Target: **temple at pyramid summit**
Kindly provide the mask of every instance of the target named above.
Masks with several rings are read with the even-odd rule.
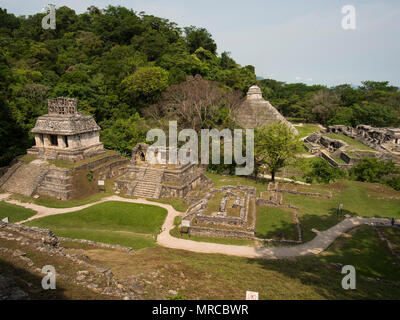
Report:
[[[129,160],[120,156],[117,151],[105,150],[99,138],[99,133],[101,129],[91,115],[86,115],[78,111],[77,99],[60,97],[55,99],[48,99],[48,113],[39,117],[36,122],[35,127],[30,131],[34,133],[35,145],[27,151],[27,155],[18,158],[0,179],[0,188],[8,192],[29,196],[47,196],[63,200],[82,197],[90,193],[98,192],[96,184],[98,180],[106,180],[125,173]]]
[[[83,160],[105,152],[103,145],[99,139],[99,133],[101,129],[92,117],[78,112],[77,104],[77,100],[73,98],[68,98],[61,97],[48,100],[48,114],[43,115],[38,118],[35,126],[31,131],[35,136],[35,146],[28,150],[27,153],[46,160],[62,160],[74,162]]]
[[[246,99],[239,109],[236,115],[236,120],[240,126],[246,129],[254,129],[262,126],[280,121],[284,123],[289,127],[297,134],[299,133],[296,128],[280,114],[276,108],[272,106],[270,102],[265,100],[262,96],[261,90],[258,86],[254,85],[249,88]]]

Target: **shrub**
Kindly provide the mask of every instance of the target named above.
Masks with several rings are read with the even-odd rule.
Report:
[[[335,181],[340,178],[345,176],[345,172],[337,167],[333,167],[327,163],[324,159],[318,159],[313,162],[311,166],[311,170],[304,175],[307,183],[312,183],[315,179],[319,183],[330,183]]]
[[[381,161],[375,158],[365,158],[355,166],[349,171],[350,177],[354,180],[365,182],[369,182],[373,183],[382,182],[382,179],[384,176],[392,174],[396,172],[395,164],[391,161],[387,162]]]

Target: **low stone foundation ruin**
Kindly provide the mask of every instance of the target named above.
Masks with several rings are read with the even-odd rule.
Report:
[[[190,206],[183,220],[190,224],[188,231],[190,235],[204,236],[222,238],[254,239],[255,235],[256,209],[255,196],[256,198],[256,189],[252,187],[245,187],[225,186],[218,189],[212,189],[198,202]],[[208,205],[209,201],[216,195],[221,193],[224,195],[221,200],[219,208],[219,212],[207,213]],[[239,209],[239,216],[235,217],[228,215],[228,199],[231,204],[232,208]]]

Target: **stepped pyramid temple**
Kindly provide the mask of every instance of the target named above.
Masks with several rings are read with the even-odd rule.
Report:
[[[0,179],[0,188],[8,192],[15,193],[30,197],[49,196],[62,200],[83,197],[99,191],[98,182],[114,178],[114,190],[118,193],[125,192],[127,196],[133,196],[143,198],[178,197],[182,198],[199,186],[207,186],[210,181],[205,175],[203,166],[193,164],[161,165],[168,159],[169,149],[158,149],[156,153],[147,152],[149,146],[145,144],[138,144],[132,151],[132,159],[123,158],[115,151],[105,150],[99,139],[100,128],[92,117],[78,112],[77,99],[60,97],[48,100],[48,113],[38,118],[35,126],[31,131],[35,136],[35,145],[27,151],[27,155],[19,158],[14,163]]]
[[[129,196],[144,198],[169,198],[173,197],[188,199],[208,187],[212,182],[205,176],[205,167],[197,164],[166,164],[171,150],[167,148],[159,148],[148,153],[149,145],[139,143],[132,151],[132,156],[131,160],[122,157],[115,151],[105,150],[99,139],[100,128],[92,117],[78,112],[77,99],[60,97],[48,100],[48,113],[38,118],[34,127],[31,132],[35,135],[35,145],[27,151],[27,155],[18,158],[14,163],[0,179],[0,188],[8,192],[37,197],[41,195],[53,197],[63,200],[74,198],[84,197],[99,191],[98,182],[101,186],[105,180],[114,178],[114,190],[118,193],[123,193]],[[293,125],[289,122],[267,101],[263,100],[260,88],[253,85],[248,91],[247,98],[241,107],[237,115],[238,123],[245,128],[255,128],[270,123],[281,121],[298,133]]]
[[[255,85],[249,88],[246,99],[239,109],[236,115],[237,121],[239,125],[246,129],[254,129],[261,126],[279,121],[283,122],[295,132],[295,134],[299,134],[298,133],[297,129],[278,112],[276,108],[271,105],[270,102],[263,99],[261,89]]]
[[[100,128],[92,117],[78,112],[77,99],[60,97],[62,98],[48,100],[48,114],[39,117],[32,131],[35,135],[35,146],[27,150],[27,155],[19,158],[0,179],[0,188],[8,192],[20,194],[26,196],[35,196],[44,195],[63,200],[86,195],[98,191],[97,180],[105,180],[124,173],[129,160],[120,156],[117,152],[105,150],[99,139]]]
[[[184,198],[192,191],[197,188],[204,188],[212,182],[206,177],[204,167],[196,164],[183,164],[179,163],[175,165],[161,163],[169,163],[169,148],[162,148],[158,147],[154,152],[148,152],[149,145],[145,144],[138,144],[132,151],[132,157],[130,165],[127,168],[126,174],[115,180],[115,189],[121,192],[126,192],[126,196],[131,196],[143,198]]]

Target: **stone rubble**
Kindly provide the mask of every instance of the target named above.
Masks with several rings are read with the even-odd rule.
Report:
[[[52,231],[38,228],[0,222],[0,238],[9,241],[13,241],[19,244],[47,254],[51,256],[55,256],[70,260],[77,265],[86,267],[81,270],[73,277],[63,274],[57,272],[57,277],[92,290],[97,293],[116,297],[122,299],[127,299],[132,300],[138,298],[137,293],[120,283],[114,276],[110,268],[100,268],[83,260],[77,255],[68,254],[64,252],[64,248],[60,244],[59,239],[54,235]],[[3,277],[0,280],[0,299],[22,299],[29,298],[27,294],[23,294],[22,290],[16,287],[8,280]],[[26,253],[18,249],[12,249],[0,247],[0,252],[7,254],[21,261],[26,265],[28,269],[35,273],[41,274],[41,268],[35,265],[33,261],[27,257]],[[121,247],[117,248],[126,252],[133,252],[131,248]],[[106,287],[103,286],[106,282]],[[111,248],[115,249],[112,245]]]

